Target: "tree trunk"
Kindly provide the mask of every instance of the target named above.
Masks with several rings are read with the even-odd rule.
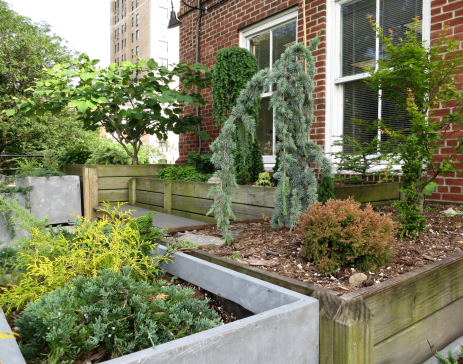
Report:
[[[139,146],[136,142],[132,144],[133,148],[132,163],[132,165],[138,165],[139,163],[138,157],[139,151]]]

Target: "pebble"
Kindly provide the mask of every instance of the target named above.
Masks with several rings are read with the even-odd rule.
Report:
[[[354,273],[349,279],[349,283],[353,286],[358,286],[367,280],[367,276],[363,273]]]

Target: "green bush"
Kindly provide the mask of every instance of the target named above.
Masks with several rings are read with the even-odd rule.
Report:
[[[235,174],[237,184],[240,185],[244,185],[251,181],[251,176],[247,169],[243,168],[243,169]]]
[[[317,190],[318,200],[318,202],[324,203],[330,199],[336,200],[336,197],[334,193],[334,188],[333,181],[331,176],[323,175]]]
[[[324,205],[317,201],[299,216],[296,231],[303,236],[303,246],[302,253],[310,260],[315,261],[317,270],[323,273],[329,274],[334,272],[344,264],[357,264],[361,270],[375,271],[378,266],[387,264],[392,261],[393,255],[391,248],[396,233],[397,225],[388,215],[381,215],[373,211],[369,203],[364,210],[360,209],[360,203],[350,198],[346,200],[328,200]]]
[[[217,313],[209,308],[206,301],[201,301],[192,298],[194,291],[189,288],[184,288],[174,285],[167,287],[155,281],[151,284],[144,281],[138,282],[130,277],[130,267],[124,267],[122,273],[112,271],[108,269],[99,272],[97,277],[78,276],[72,282],[44,296],[37,302],[27,304],[22,316],[15,321],[15,325],[19,327],[22,340],[20,346],[22,352],[26,359],[34,359],[40,354],[46,356],[49,362],[68,360],[74,361],[79,353],[98,348],[99,352],[105,348],[112,358],[164,343],[221,325],[220,319]]]
[[[463,362],[463,345],[460,346],[460,351],[461,351],[459,356],[460,360],[454,358],[451,350],[449,349],[448,353],[448,357],[446,359],[442,358],[442,356],[440,352],[436,352],[435,358],[436,357],[438,361],[436,362],[439,364],[458,364],[462,362]]]
[[[132,164],[132,159],[127,153],[120,143],[112,139],[102,138],[100,143],[96,149],[92,153],[90,157],[86,162],[88,164],[113,165],[123,165]],[[138,159],[139,164],[150,164],[149,160],[150,146],[145,145],[140,148]],[[127,149],[133,153],[133,148],[130,144],[126,144]]]
[[[160,273],[159,266],[170,260],[167,256],[146,255],[152,249],[157,249],[153,243],[149,248],[146,241],[141,240],[139,228],[134,228],[132,224],[133,219],[127,218],[117,218],[118,210],[107,205],[103,210],[109,215],[109,219],[90,221],[78,216],[76,229],[72,237],[61,235],[57,236],[34,228],[29,231],[31,235],[27,243],[22,244],[18,259],[25,269],[23,277],[19,284],[6,287],[0,287],[0,305],[7,309],[8,313],[13,308],[17,309],[27,303],[36,301],[46,294],[65,285],[77,276],[96,277],[99,270],[110,268],[113,271],[118,271],[124,266],[131,266],[131,277],[140,280],[145,280],[149,277]]]
[[[140,240],[145,243],[141,245],[142,252],[148,255],[154,244],[160,242],[166,234],[165,230],[153,226],[153,219],[155,215],[155,212],[152,212],[147,215],[135,219],[130,223],[130,227],[134,229],[138,229],[140,236]]]
[[[201,155],[193,151],[188,154],[187,162],[188,166],[193,167],[195,167],[198,172],[204,174],[213,174],[216,170],[212,162],[211,161],[212,153],[202,154]]]
[[[85,164],[86,162],[90,157],[92,153],[90,150],[85,147],[81,146],[77,146],[69,149],[62,154],[59,158],[60,164],[64,165],[69,164]]]
[[[212,175],[210,174],[201,174],[193,167],[187,166],[189,167],[175,166],[170,166],[163,169],[158,172],[156,176],[158,179],[187,181],[204,182],[208,180]]]
[[[272,186],[270,174],[268,172],[264,172],[259,174],[259,177],[255,184],[255,186],[259,186],[270,187]]]

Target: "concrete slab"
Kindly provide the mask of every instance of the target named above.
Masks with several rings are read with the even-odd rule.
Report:
[[[73,223],[77,220],[75,215],[82,216],[80,184],[79,176],[68,175],[61,177],[27,177],[17,179],[16,186],[21,187],[25,187],[34,186],[30,193],[30,199],[31,211],[37,218],[42,219],[47,216],[50,224],[56,224]]]
[[[134,218],[145,216],[152,212],[156,212],[153,221],[153,226],[164,229],[193,226],[204,225],[205,223],[200,221],[169,214],[138,207],[130,205],[124,205],[118,208],[121,213],[126,211],[131,210],[131,217]],[[96,206],[93,210],[98,211],[100,210],[105,206]],[[113,208],[115,206],[110,206]]]
[[[27,363],[22,355],[16,340],[14,339],[0,339],[0,361],[2,361],[6,364],[25,364]],[[11,330],[9,326],[5,316],[2,310],[0,308],[0,332],[10,332]]]

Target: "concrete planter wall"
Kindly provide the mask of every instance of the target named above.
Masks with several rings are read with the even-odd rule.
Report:
[[[41,219],[47,216],[50,224],[54,224],[75,223],[76,217],[71,214],[82,215],[81,200],[80,183],[79,176],[69,176],[60,177],[51,177],[47,179],[46,177],[29,177],[21,178],[16,181],[16,186],[25,187],[34,186],[30,193],[30,198],[31,212]]]
[[[205,261],[182,253],[175,253],[174,262],[164,267],[166,271],[188,281],[224,298],[235,302],[255,314],[254,315],[231,323],[151,348],[108,361],[107,364],[156,363],[183,364],[230,364],[234,363],[253,364],[279,364],[284,363],[299,364],[317,364],[319,360],[319,331],[318,300]],[[24,360],[14,339],[0,340],[0,360],[8,359],[12,363],[24,364]],[[5,321],[0,314],[0,332],[10,330]],[[165,253],[165,247],[160,247],[161,253]]]
[[[463,334],[463,252],[414,270],[376,285],[344,294],[252,267],[198,250],[188,253],[204,260],[318,299],[320,307],[320,364],[420,364],[430,357],[428,341],[433,345],[435,350],[441,350]]]
[[[0,214],[0,248],[13,242],[17,240],[22,236],[28,235],[25,230],[16,230],[16,234],[14,238],[11,237],[9,233],[6,229],[6,221],[2,214]],[[14,193],[13,198],[17,198],[20,206],[26,208],[26,196],[21,193]],[[11,197],[7,194],[1,194],[7,200],[11,199]],[[31,193],[29,191],[28,195]]]

